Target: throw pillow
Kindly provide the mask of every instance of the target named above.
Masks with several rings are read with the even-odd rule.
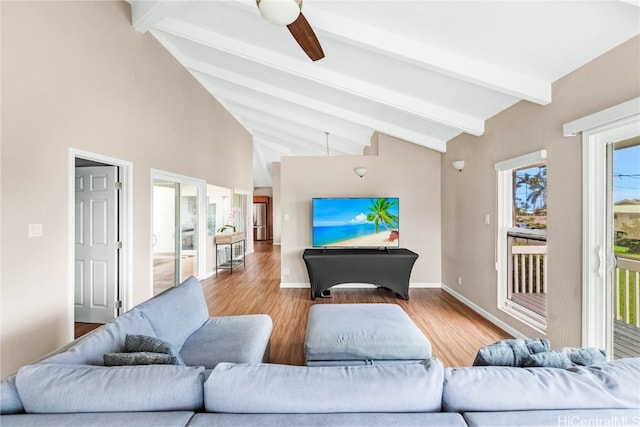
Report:
[[[117,366],[140,365],[167,364],[172,364],[172,358],[169,354],[148,352],[133,352],[129,353],[109,353],[104,355],[104,366]]]
[[[550,351],[530,355],[529,359],[525,366],[528,367],[548,367],[565,369],[569,368],[573,366],[573,364],[569,358],[565,353],[557,351]]]
[[[567,354],[574,366],[587,366],[595,364],[603,363],[607,362],[606,356],[606,352],[603,350],[595,348],[586,348],[564,348],[560,350]]]
[[[178,365],[185,365],[185,364],[180,355],[173,345],[165,341],[155,337],[143,335],[130,335],[128,334],[125,339],[125,352],[129,353],[138,352],[162,353],[171,356],[171,364]]]
[[[472,366],[510,366],[523,367],[527,362],[531,354],[549,351],[550,345],[550,341],[545,339],[506,339],[481,348],[477,354]]]
[[[546,367],[567,369],[576,366],[587,366],[600,363],[606,363],[605,351],[594,348],[573,348],[567,347],[558,350],[539,353],[530,355],[528,360],[525,365],[527,367]]]

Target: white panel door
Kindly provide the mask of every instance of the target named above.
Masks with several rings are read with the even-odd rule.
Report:
[[[75,189],[75,322],[105,323],[115,318],[116,310],[118,275],[118,266],[117,193],[116,186],[117,168],[112,166],[76,167]]]

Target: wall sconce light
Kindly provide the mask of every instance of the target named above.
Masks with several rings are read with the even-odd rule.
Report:
[[[463,160],[457,160],[452,162],[452,167],[460,172],[464,169],[465,163],[465,161]]]
[[[358,167],[354,168],[354,173],[361,178],[365,176],[367,174],[368,170],[366,167]]]

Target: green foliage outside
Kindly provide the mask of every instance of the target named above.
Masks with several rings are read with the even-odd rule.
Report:
[[[629,259],[640,260],[640,253],[632,253],[629,249],[628,247],[620,246],[616,245],[615,247],[614,245],[614,254],[619,257],[627,258]]]
[[[532,166],[513,171],[514,192],[513,197],[515,205],[515,211],[516,215],[524,216],[534,214],[532,215],[546,217],[547,211],[546,197],[547,193],[547,166],[543,164],[536,166]],[[524,197],[516,196],[524,190]]]

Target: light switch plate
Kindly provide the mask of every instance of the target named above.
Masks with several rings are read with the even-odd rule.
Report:
[[[28,236],[31,237],[42,237],[43,235],[43,225],[41,224],[29,224],[28,227]]]

